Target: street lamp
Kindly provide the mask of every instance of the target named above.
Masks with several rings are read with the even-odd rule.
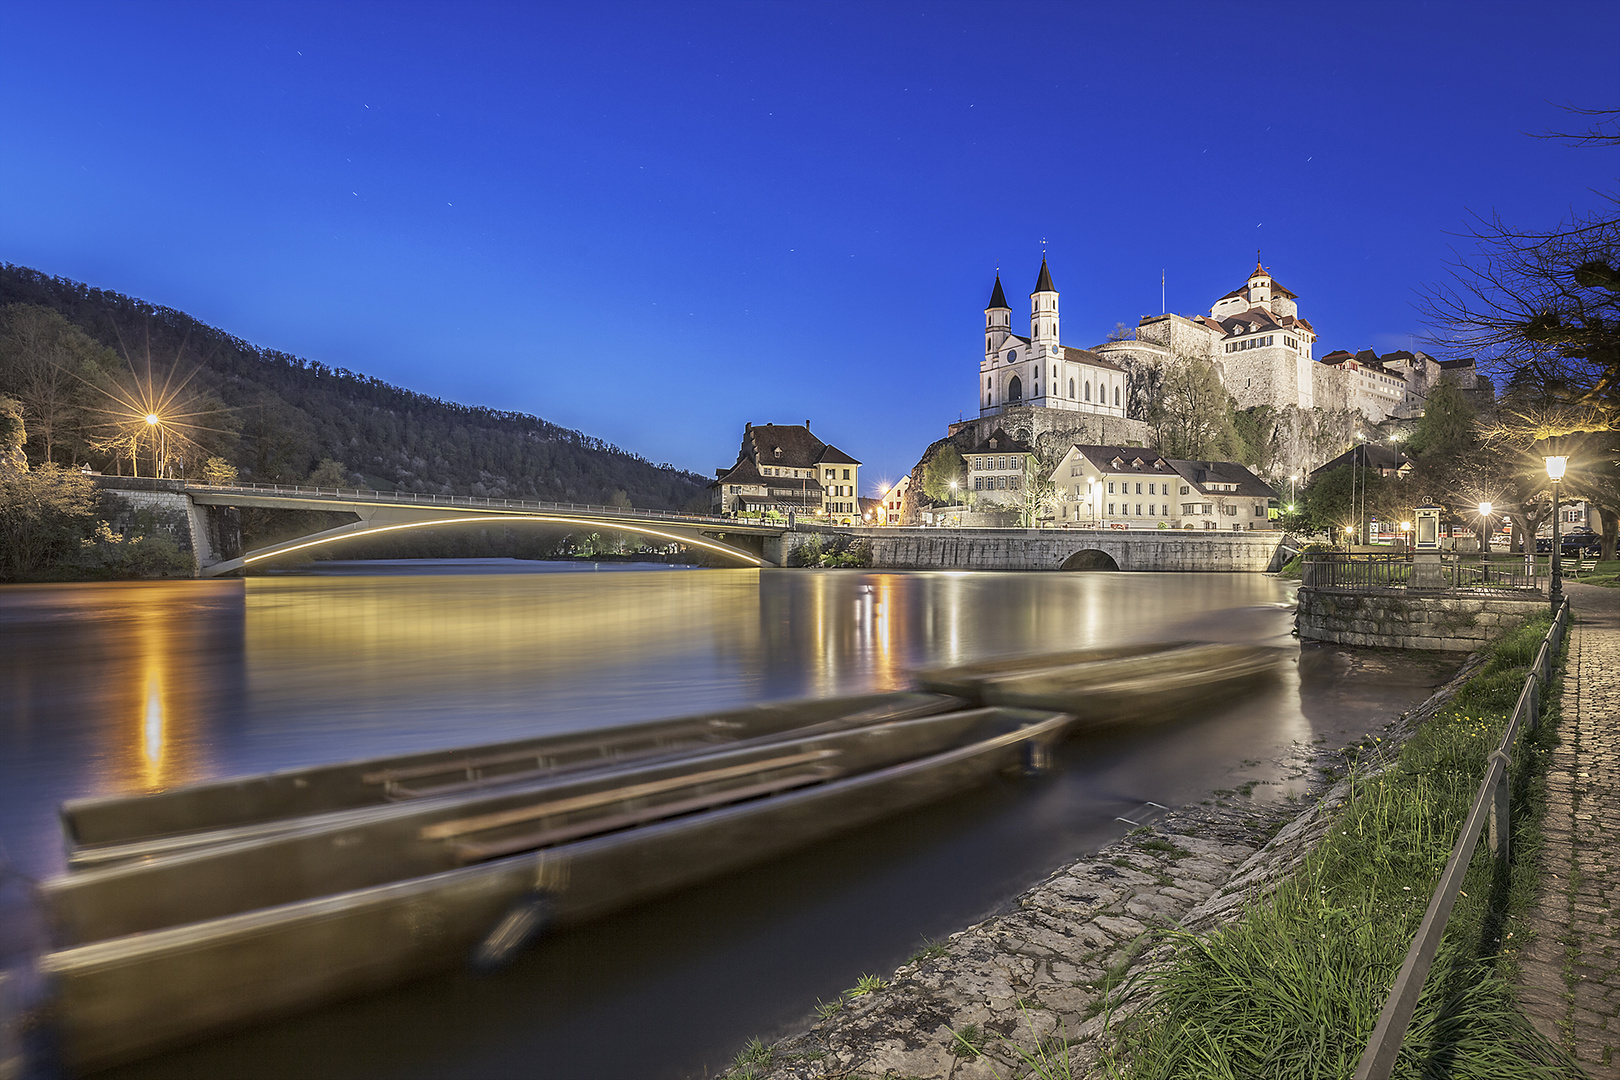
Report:
[[[1356,527],[1352,525],[1347,525],[1343,528],[1346,535],[1346,548],[1347,556],[1350,552],[1351,544],[1351,539]]]
[[[1481,562],[1489,562],[1490,535],[1490,520],[1493,509],[1493,504],[1487,500],[1478,504],[1478,513],[1482,524],[1481,541]]]
[[[1402,534],[1402,542],[1403,550],[1410,551],[1411,547],[1411,539],[1410,534],[1413,524],[1409,521],[1403,521],[1398,525]]]
[[[154,437],[153,445],[154,449],[154,472],[158,478],[162,478],[163,474],[162,460],[159,455],[159,446],[160,440],[166,444],[166,434],[161,425],[161,418],[156,413],[149,413],[143,418],[146,424],[153,429]],[[166,446],[165,444],[163,457],[166,458]]]
[[[1552,611],[1556,617],[1562,598],[1561,573],[1561,546],[1559,512],[1559,485],[1565,473],[1568,457],[1554,454],[1545,456],[1546,469],[1551,483],[1552,495],[1552,550],[1550,556],[1550,599]],[[1556,451],[1557,447],[1555,438],[1549,440],[1549,449]]]

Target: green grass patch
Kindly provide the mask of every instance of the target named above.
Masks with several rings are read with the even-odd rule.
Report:
[[[1337,809],[1331,830],[1293,877],[1230,924],[1208,937],[1178,934],[1175,960],[1146,982],[1154,1001],[1122,1037],[1114,1075],[1137,1079],[1263,1077],[1269,1080],[1321,1080],[1352,1075],[1439,878],[1548,622],[1544,617],[1501,639],[1486,666],[1442,711],[1419,728],[1385,769],[1351,768],[1351,793]],[[1522,735],[1514,754],[1514,868],[1500,867],[1482,841],[1476,852],[1396,1068],[1399,1077],[1571,1077],[1580,1075],[1566,1055],[1535,1032],[1514,1001],[1514,933],[1533,896],[1535,856],[1540,844],[1538,814],[1545,755],[1557,735],[1548,723],[1533,735]]]

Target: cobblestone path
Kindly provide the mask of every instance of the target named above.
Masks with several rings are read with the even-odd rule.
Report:
[[[1548,775],[1548,803],[1545,821],[1545,878],[1529,923],[1536,936],[1520,958],[1522,1001],[1540,1031],[1568,1049],[1592,1077],[1620,1077],[1620,876],[1620,713],[1620,590],[1570,584],[1566,588],[1577,620],[1571,637],[1563,701],[1562,744],[1552,752]]]

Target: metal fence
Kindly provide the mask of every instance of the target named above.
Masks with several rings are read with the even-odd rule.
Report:
[[[1440,557],[1438,578],[1419,586],[1412,584],[1414,561],[1412,553],[1375,554],[1334,552],[1309,552],[1302,557],[1302,585],[1314,588],[1348,590],[1421,588],[1427,591],[1489,592],[1496,593],[1546,593],[1549,581],[1546,575],[1526,574],[1524,561],[1518,559],[1487,561],[1449,554]]]
[[[1355,1080],[1386,1080],[1391,1076],[1420,995],[1481,834],[1488,831],[1488,843],[1493,856],[1505,862],[1509,856],[1510,816],[1510,757],[1521,729],[1534,730],[1539,724],[1542,699],[1570,617],[1570,604],[1565,598],[1540,646],[1497,750],[1490,754],[1487,770],[1449,860],[1354,1074]]]

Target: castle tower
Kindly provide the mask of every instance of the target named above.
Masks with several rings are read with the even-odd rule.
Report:
[[[1035,290],[1030,294],[1031,306],[1031,337],[1032,351],[1037,355],[1056,354],[1060,340],[1059,323],[1059,295],[1053,284],[1044,254]]]
[[[1272,278],[1257,258],[1257,264],[1248,281],[1248,299],[1251,306],[1257,306],[1270,307],[1272,298]]]
[[[985,310],[985,354],[988,359],[999,352],[1010,333],[1010,308],[1007,303],[1001,282],[997,273],[991,298]]]

